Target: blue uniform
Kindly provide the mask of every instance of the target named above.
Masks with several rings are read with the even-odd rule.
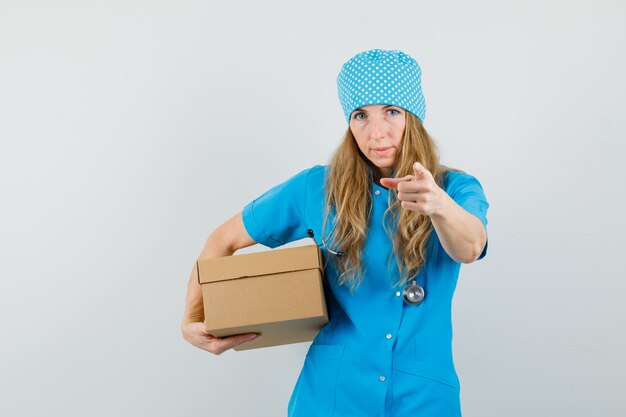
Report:
[[[459,384],[453,363],[451,305],[460,267],[443,249],[434,229],[429,240],[426,264],[417,276],[417,281],[426,291],[424,302],[416,307],[403,303],[402,287],[394,286],[399,277],[397,269],[388,267],[392,246],[381,222],[388,205],[389,190],[372,182],[372,208],[363,261],[366,271],[361,284],[352,294],[347,286],[337,286],[337,273],[330,262],[326,268],[326,292],[330,321],[319,333],[308,350],[304,365],[289,403],[289,416],[298,417],[415,416],[426,417],[460,417]],[[272,248],[307,237],[307,230],[312,229],[317,241],[321,243],[324,202],[324,182],[328,166],[316,166],[303,171],[265,193],[246,206],[243,211],[243,222],[250,236],[257,242]],[[442,188],[463,208],[480,219],[486,228],[488,203],[480,184],[474,176],[450,171]],[[323,257],[334,256],[322,248]],[[485,257],[486,245],[479,259]],[[329,235],[330,226],[324,231]]]

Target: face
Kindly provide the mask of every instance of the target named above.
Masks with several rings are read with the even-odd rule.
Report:
[[[374,166],[378,178],[390,176],[400,151],[405,127],[406,111],[400,107],[380,104],[364,106],[356,110],[351,114],[349,126],[360,150]]]

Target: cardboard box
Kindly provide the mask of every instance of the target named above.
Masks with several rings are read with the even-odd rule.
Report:
[[[322,280],[323,268],[322,253],[316,245],[309,245],[299,247],[223,257],[198,261],[199,282],[202,289],[206,330],[211,334],[220,337],[250,332],[260,332],[263,338],[240,345],[234,350],[242,350],[301,342],[313,340],[321,327],[328,322],[328,317]]]

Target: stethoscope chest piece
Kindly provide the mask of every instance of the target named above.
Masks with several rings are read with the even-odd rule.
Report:
[[[425,293],[423,288],[414,280],[410,283],[406,285],[403,291],[403,297],[405,302],[410,305],[417,305],[421,304],[424,299]]]

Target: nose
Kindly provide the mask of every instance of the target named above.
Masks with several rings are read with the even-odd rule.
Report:
[[[372,117],[372,121],[370,125],[370,137],[373,139],[380,139],[384,137],[386,130],[386,122],[382,116],[380,117]]]

